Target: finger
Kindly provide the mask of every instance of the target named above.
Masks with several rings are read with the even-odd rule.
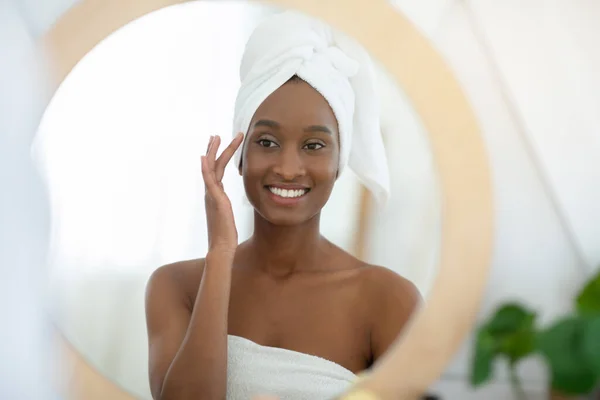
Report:
[[[203,179],[205,184],[205,188],[206,192],[210,193],[214,193],[216,182],[213,171],[209,168],[207,156],[201,156],[201,167]]]
[[[243,141],[244,135],[240,132],[232,141],[226,149],[222,153],[216,161],[215,168],[215,176],[217,181],[221,181],[223,177],[225,169],[227,165]]]
[[[205,155],[207,155],[210,149],[214,136],[211,135],[209,138],[209,139]]]
[[[209,152],[207,155],[208,167],[209,165],[210,170],[214,172],[215,166],[216,155],[219,147],[220,147],[221,140],[219,135],[217,135],[213,137],[213,141],[209,150]]]

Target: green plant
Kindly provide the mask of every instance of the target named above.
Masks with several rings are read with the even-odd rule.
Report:
[[[493,365],[498,358],[505,358],[508,363],[512,386],[518,399],[526,399],[516,368],[518,363],[524,359],[535,354],[540,354],[546,362],[551,378],[552,389],[565,395],[579,395],[588,394],[600,385],[600,272],[586,283],[576,298],[573,312],[545,328],[538,327],[536,313],[521,304],[515,303],[508,303],[499,307],[490,320],[478,328],[471,368],[471,386],[478,387],[490,380],[493,374]]]

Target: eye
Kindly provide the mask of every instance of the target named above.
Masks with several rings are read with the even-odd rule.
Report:
[[[260,146],[268,148],[276,147],[277,145],[275,142],[268,139],[261,139],[256,142],[260,145]]]
[[[320,143],[315,142],[313,143],[309,143],[305,145],[305,149],[306,148],[309,150],[318,150],[326,146]]]

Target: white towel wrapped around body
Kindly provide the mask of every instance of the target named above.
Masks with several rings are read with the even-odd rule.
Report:
[[[241,84],[236,101],[234,117],[234,135],[240,132],[247,133],[254,114],[263,101],[292,77],[296,75],[316,89],[328,102],[337,118],[340,140],[339,174],[348,165],[381,205],[385,204],[389,197],[390,186],[387,159],[381,134],[379,98],[376,91],[374,67],[368,53],[355,41],[320,21],[294,11],[287,11],[267,18],[255,29],[247,42],[240,69]],[[237,167],[241,162],[241,146],[235,156]]]
[[[260,345],[245,338],[228,335],[227,400],[248,400],[260,395],[273,395],[282,400],[325,400],[334,398],[349,388],[356,379],[356,375],[347,369],[331,361],[318,357],[294,351]]]

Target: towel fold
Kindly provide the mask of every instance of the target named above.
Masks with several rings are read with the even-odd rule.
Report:
[[[241,86],[236,100],[234,118],[234,135],[240,132],[247,133],[251,121],[257,109],[266,98],[296,74],[318,91],[328,102],[337,118],[340,140],[339,174],[347,164],[380,204],[385,204],[389,198],[390,182],[387,160],[381,133],[379,97],[376,91],[375,70],[369,55],[359,44],[339,31],[335,31],[327,24],[295,11],[287,11],[267,18],[255,29],[247,42],[240,69]],[[241,146],[235,156],[237,167],[241,162]]]
[[[228,355],[227,400],[247,400],[259,395],[276,395],[282,400],[325,400],[334,398],[349,388],[356,379],[356,375],[347,369],[331,361],[318,357],[294,351],[260,345],[245,338],[228,335]]]

